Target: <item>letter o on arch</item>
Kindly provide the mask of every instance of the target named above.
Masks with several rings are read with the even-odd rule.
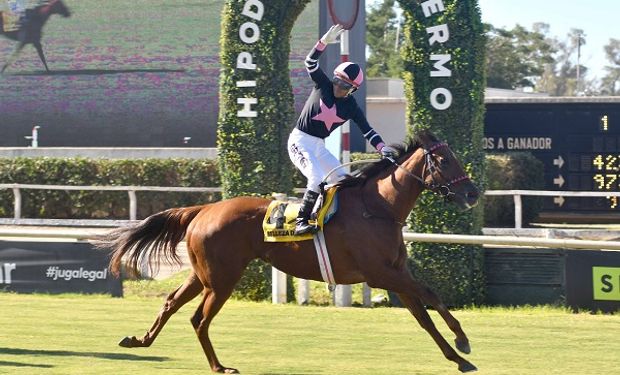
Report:
[[[440,110],[444,110],[448,109],[451,105],[452,101],[452,94],[448,89],[444,88],[436,88],[431,92],[430,97],[431,104],[435,109]],[[437,98],[443,95],[443,100],[440,102]]]
[[[239,30],[239,34],[242,41],[247,44],[252,44],[256,42],[259,38],[260,34],[260,30],[258,25],[252,22],[247,22],[242,24]],[[248,31],[250,31],[250,35],[248,35]]]

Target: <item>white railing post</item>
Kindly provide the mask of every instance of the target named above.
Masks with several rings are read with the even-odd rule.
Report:
[[[287,302],[287,275],[283,272],[272,266],[272,304],[282,304]]]
[[[13,188],[14,200],[14,219],[17,219],[16,220],[21,218],[21,213],[22,201],[21,192],[19,188]]]
[[[362,298],[363,296],[363,306],[366,307],[371,307],[371,289],[368,285],[368,284],[364,282],[363,285]]]
[[[337,284],[334,293],[334,302],[335,306],[340,307],[350,307],[352,304],[352,290],[351,285],[345,285]]]
[[[309,280],[305,279],[298,279],[297,303],[300,305],[305,305],[309,304],[310,300],[309,295],[310,297],[310,285]]]
[[[136,191],[134,190],[128,190],[129,200],[129,219],[132,220],[136,220],[137,218],[137,200]]]
[[[516,194],[512,197],[514,198],[515,210],[515,228],[517,229],[521,229],[522,227],[522,202],[521,195],[517,194]]]

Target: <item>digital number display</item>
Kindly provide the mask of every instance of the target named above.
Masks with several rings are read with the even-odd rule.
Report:
[[[567,98],[565,101],[550,97],[548,98],[520,98],[513,101],[501,98],[486,100],[485,131],[483,149],[490,153],[529,152],[543,163],[545,187],[541,190],[558,191],[607,192],[612,193],[620,192],[620,118],[620,98],[599,98],[595,100],[587,98]],[[562,211],[572,214],[607,214],[620,212],[619,197],[610,196],[602,197],[558,197],[543,198],[543,212],[555,212]]]
[[[594,156],[592,163],[595,170],[602,172],[594,174],[593,179],[595,183],[594,185],[597,190],[608,191],[618,191],[620,186],[619,174],[620,168],[619,159],[620,161],[620,156],[616,155],[607,155],[599,154]]]

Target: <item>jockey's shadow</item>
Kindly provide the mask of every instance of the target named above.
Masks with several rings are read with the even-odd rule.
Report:
[[[4,73],[5,76],[68,76],[91,75],[95,76],[98,75],[131,74],[136,73],[185,73],[186,69],[82,69],[78,70],[72,69],[74,70],[54,70],[47,72],[45,70],[35,71],[9,72]]]

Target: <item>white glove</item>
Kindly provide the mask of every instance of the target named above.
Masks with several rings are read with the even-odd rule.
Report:
[[[338,24],[339,25],[335,25],[331,26],[329,30],[322,36],[320,40],[322,44],[328,45],[328,44],[336,42],[338,38],[344,31],[344,30],[343,26]]]
[[[382,156],[382,158],[395,158],[397,155],[397,150],[391,147],[386,145],[381,148],[380,152]]]

